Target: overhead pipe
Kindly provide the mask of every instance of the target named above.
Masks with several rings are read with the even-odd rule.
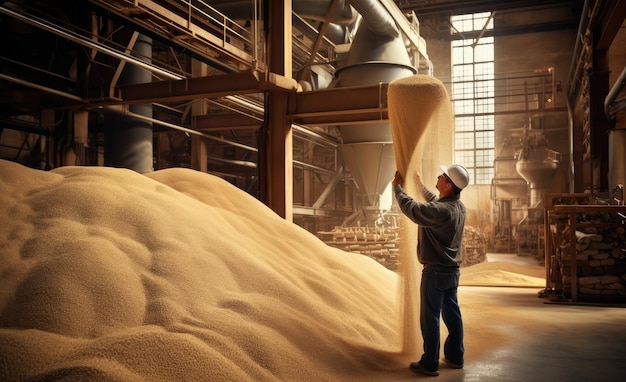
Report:
[[[384,6],[377,0],[347,0],[357,11],[367,23],[369,29],[374,33],[378,35],[384,35],[394,37],[401,36],[393,18]]]
[[[324,17],[334,0],[294,0],[292,4],[293,12],[299,14],[301,17],[319,21],[326,21]],[[356,19],[357,15],[350,6],[349,2],[345,0],[336,0],[337,2],[333,13],[329,15],[329,21],[334,24],[342,25],[346,26],[352,24]]]
[[[613,110],[614,103],[617,97],[622,91],[626,85],[626,66],[625,66],[608,94],[605,99],[604,104],[605,115],[609,121],[613,121],[613,116],[617,111]]]
[[[336,6],[335,11],[328,19],[332,23],[346,26],[351,25],[355,22],[358,15],[352,11],[352,7],[366,20],[371,30],[378,35],[382,35],[399,36],[399,31],[391,15],[379,0],[340,0]],[[324,17],[333,0],[294,0],[292,6],[294,12],[305,18],[322,21],[326,21]]]
[[[299,167],[305,169],[313,170],[320,173],[324,173],[328,175],[332,175],[336,173],[336,171],[331,170],[318,166],[308,163],[296,160],[293,161],[295,167]]]
[[[18,78],[10,76],[0,73],[0,79],[1,79],[21,85],[45,92],[51,94],[63,97],[67,99],[87,104],[87,100],[81,97],[74,95],[70,93],[64,92],[48,87],[44,86],[28,81]]]
[[[256,168],[258,165],[254,162],[240,160],[236,160],[228,159],[220,157],[214,155],[210,155],[209,154],[208,159],[224,163],[236,165],[244,167],[252,168]]]
[[[124,110],[118,106],[108,106],[100,109],[106,112],[110,112],[120,114],[131,116],[134,118],[145,120],[158,125],[187,133],[192,135],[196,135],[207,139],[222,143],[227,144],[253,152],[258,152],[257,148],[221,138],[212,135],[206,134],[196,130],[191,129],[178,125],[156,119]]]

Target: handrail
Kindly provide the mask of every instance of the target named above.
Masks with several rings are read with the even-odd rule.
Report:
[[[253,20],[249,30],[213,7],[205,0],[88,0],[101,8],[117,13],[117,17],[124,17],[120,14],[130,9],[134,11],[129,13],[127,18],[141,25],[152,27],[157,26],[156,31],[167,31],[169,37],[178,45],[188,48],[192,51],[201,55],[205,52],[204,46],[214,48],[222,54],[229,57],[238,63],[237,68],[227,68],[226,71],[236,71],[241,70],[240,63],[255,70],[263,59],[257,40],[263,38],[257,27],[257,19]],[[143,18],[137,18],[133,15],[147,13],[151,16],[151,23],[143,23]],[[255,8],[253,13],[255,18],[259,16],[256,9],[261,0],[249,0],[250,6]]]
[[[192,16],[196,16],[200,19],[205,19],[208,23],[220,28],[221,28],[223,36],[223,42],[226,43],[229,36],[237,37],[238,38],[249,44],[250,48],[254,46],[256,31],[250,32],[204,1],[202,0],[177,0],[185,5],[188,10],[188,20],[192,20]],[[255,60],[257,57],[257,52],[253,50],[252,54]],[[252,5],[256,8],[256,4],[257,0],[251,0]]]
[[[258,59],[257,39],[256,35],[258,32],[255,27],[251,32],[224,14],[202,0],[177,0],[181,3],[188,9],[188,19],[191,25],[193,18],[203,19],[208,23],[222,30],[222,44],[228,44],[231,37],[244,42],[244,48],[246,45],[250,48],[244,50],[251,54],[255,63]],[[258,0],[252,0],[252,7],[256,11]]]

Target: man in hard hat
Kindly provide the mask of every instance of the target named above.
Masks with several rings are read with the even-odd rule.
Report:
[[[460,193],[469,183],[469,174],[463,166],[456,164],[448,167],[441,166],[442,174],[438,176],[436,187],[439,192],[438,196],[423,185],[420,175],[415,173],[415,179],[418,190],[425,197],[426,203],[418,202],[406,194],[402,187],[404,177],[397,171],[392,182],[396,199],[402,212],[418,225],[418,240],[417,257],[423,268],[420,289],[420,323],[424,344],[424,353],[419,361],[410,363],[411,370],[430,376],[439,376],[440,332],[440,315],[447,327],[449,334],[444,343],[444,363],[453,368],[464,368],[463,324],[457,296],[460,274],[459,268],[462,260],[462,238],[466,214],[466,209],[460,198]]]

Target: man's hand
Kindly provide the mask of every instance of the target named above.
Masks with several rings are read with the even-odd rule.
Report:
[[[403,179],[401,174],[397,171],[396,170],[394,177],[394,178],[392,181],[392,187],[394,188],[398,185],[402,186],[403,182]]]

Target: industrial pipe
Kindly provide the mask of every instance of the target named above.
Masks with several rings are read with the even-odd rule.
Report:
[[[605,99],[604,104],[605,115],[609,121],[612,121],[613,119],[612,115],[618,111],[613,110],[614,103],[617,97],[621,92],[624,88],[626,84],[626,66],[625,66]]]

